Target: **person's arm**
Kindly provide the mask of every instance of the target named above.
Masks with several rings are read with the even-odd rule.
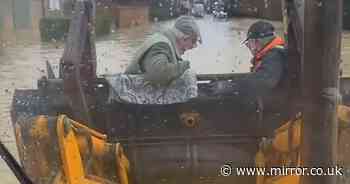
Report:
[[[213,90],[214,95],[227,96],[239,95],[250,96],[258,96],[263,94],[267,92],[276,87],[278,83],[282,77],[284,70],[284,63],[285,58],[282,53],[277,52],[273,52],[264,57],[261,68],[257,71],[252,73],[248,73],[242,76],[241,78],[232,80],[231,82],[227,81],[220,81],[216,82],[213,86]]]
[[[242,86],[242,92],[247,92],[248,94],[256,96],[267,93],[277,86],[283,75],[284,69],[285,58],[283,54],[278,51],[276,51],[264,57],[261,68],[258,71],[251,73],[244,78],[241,82],[237,83]]]
[[[172,55],[171,50],[167,44],[163,43],[158,43],[153,46],[150,49],[146,54],[141,64],[141,68],[143,68],[145,75],[145,79],[153,83],[162,84],[167,84],[173,80],[179,77],[190,67],[188,61],[172,61]]]

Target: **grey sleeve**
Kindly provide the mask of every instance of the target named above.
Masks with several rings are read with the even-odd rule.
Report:
[[[168,45],[164,43],[158,43],[151,47],[149,51],[146,54],[141,64],[141,68],[143,68],[145,76],[145,79],[154,83],[163,84],[167,84],[173,80],[179,77],[183,74],[185,70],[189,68],[189,61],[172,61],[172,54],[170,49]]]
[[[284,59],[285,59],[282,54],[278,53],[275,52],[268,55],[263,59],[261,68],[257,71],[253,73],[248,74],[243,80],[238,82],[238,84],[243,87],[242,88],[243,92],[247,92],[248,94],[255,95],[264,94],[268,92],[277,86],[279,82],[282,77],[284,70],[284,65],[283,67]]]
[[[261,68],[257,72],[249,73],[242,75],[242,77],[235,79],[231,81],[221,81],[213,85],[214,90],[213,91],[214,95],[229,96],[236,95],[250,97],[254,97],[262,95],[267,93],[278,85],[279,82],[282,77],[284,70],[284,66],[283,64],[285,59],[283,55],[279,53],[274,52],[269,54],[263,59]]]

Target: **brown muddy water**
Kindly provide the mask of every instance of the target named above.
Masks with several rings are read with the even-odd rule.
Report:
[[[45,68],[45,61],[49,61],[53,66],[57,75],[58,62],[63,52],[63,43],[41,43],[31,36],[26,37],[22,32],[20,37],[16,32],[9,32],[1,35],[7,35],[0,38],[0,134],[0,138],[17,158],[17,153],[10,116],[11,103],[14,89],[29,89],[36,88],[36,80],[46,73]],[[193,50],[185,53],[184,58],[190,60],[193,69],[199,73],[216,73],[247,72],[249,68],[249,64],[250,52],[239,43],[244,39],[248,26],[257,19],[239,18],[235,18],[224,21],[213,20],[209,15],[203,19],[197,20],[201,30],[203,39],[203,43]],[[132,28],[115,30],[110,35],[97,39],[96,48],[97,48],[98,64],[97,71],[98,75],[122,72],[137,48],[153,31],[172,25],[173,20]],[[343,34],[343,48],[342,55],[343,59],[344,75],[350,76],[350,32],[345,31]],[[0,160],[0,184],[14,184],[18,183],[13,175],[2,160]],[[282,28],[281,23],[277,22],[273,22],[281,33]]]

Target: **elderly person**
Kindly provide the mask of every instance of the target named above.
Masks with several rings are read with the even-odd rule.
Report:
[[[175,22],[174,26],[170,28],[154,34],[146,41],[137,52],[131,63],[126,69],[125,74],[119,74],[106,78],[109,80],[111,87],[109,99],[125,103],[142,104],[168,104],[185,102],[197,96],[197,84],[195,73],[190,70],[190,65],[189,61],[182,60],[181,56],[188,50],[195,48],[197,46],[197,42],[201,42],[201,38],[198,26],[193,17],[187,16],[180,16]]]
[[[201,38],[198,26],[192,16],[180,16],[175,22],[174,26],[171,28],[155,34],[143,44],[143,45],[138,51],[131,64],[126,68],[125,74],[144,74],[144,78],[151,83],[157,85],[167,85],[172,81],[178,79],[186,70],[190,68],[190,64],[189,61],[184,61],[181,57],[185,51],[196,48],[198,40],[200,43]]]

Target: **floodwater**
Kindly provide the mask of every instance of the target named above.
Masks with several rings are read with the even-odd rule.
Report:
[[[1,41],[0,47],[0,138],[17,158],[16,146],[10,116],[12,96],[15,89],[29,89],[36,88],[36,81],[42,76],[46,74],[45,68],[45,61],[49,61],[53,66],[57,75],[58,62],[63,52],[64,44],[59,42],[53,43],[43,43],[30,38],[23,39],[23,33],[20,40],[16,34],[14,39],[10,39],[6,41]],[[239,18],[234,18],[226,21],[216,20],[209,16],[202,19],[197,20],[202,33],[203,43],[193,50],[185,53],[184,58],[190,60],[192,68],[199,73],[218,73],[247,72],[249,68],[250,53],[244,46],[240,45],[245,36],[248,26],[257,19]],[[113,31],[110,35],[103,37],[97,39],[96,47],[97,51],[97,61],[98,65],[97,70],[98,75],[122,72],[130,60],[136,49],[153,31],[172,25],[173,20],[154,23],[145,26],[141,26],[125,29],[120,29]],[[343,50],[344,72],[345,75],[350,74],[350,32],[344,32]],[[2,184],[14,184],[18,183],[13,175],[2,160],[0,162],[0,176]],[[277,22],[272,22],[281,33],[282,28],[281,24]]]

